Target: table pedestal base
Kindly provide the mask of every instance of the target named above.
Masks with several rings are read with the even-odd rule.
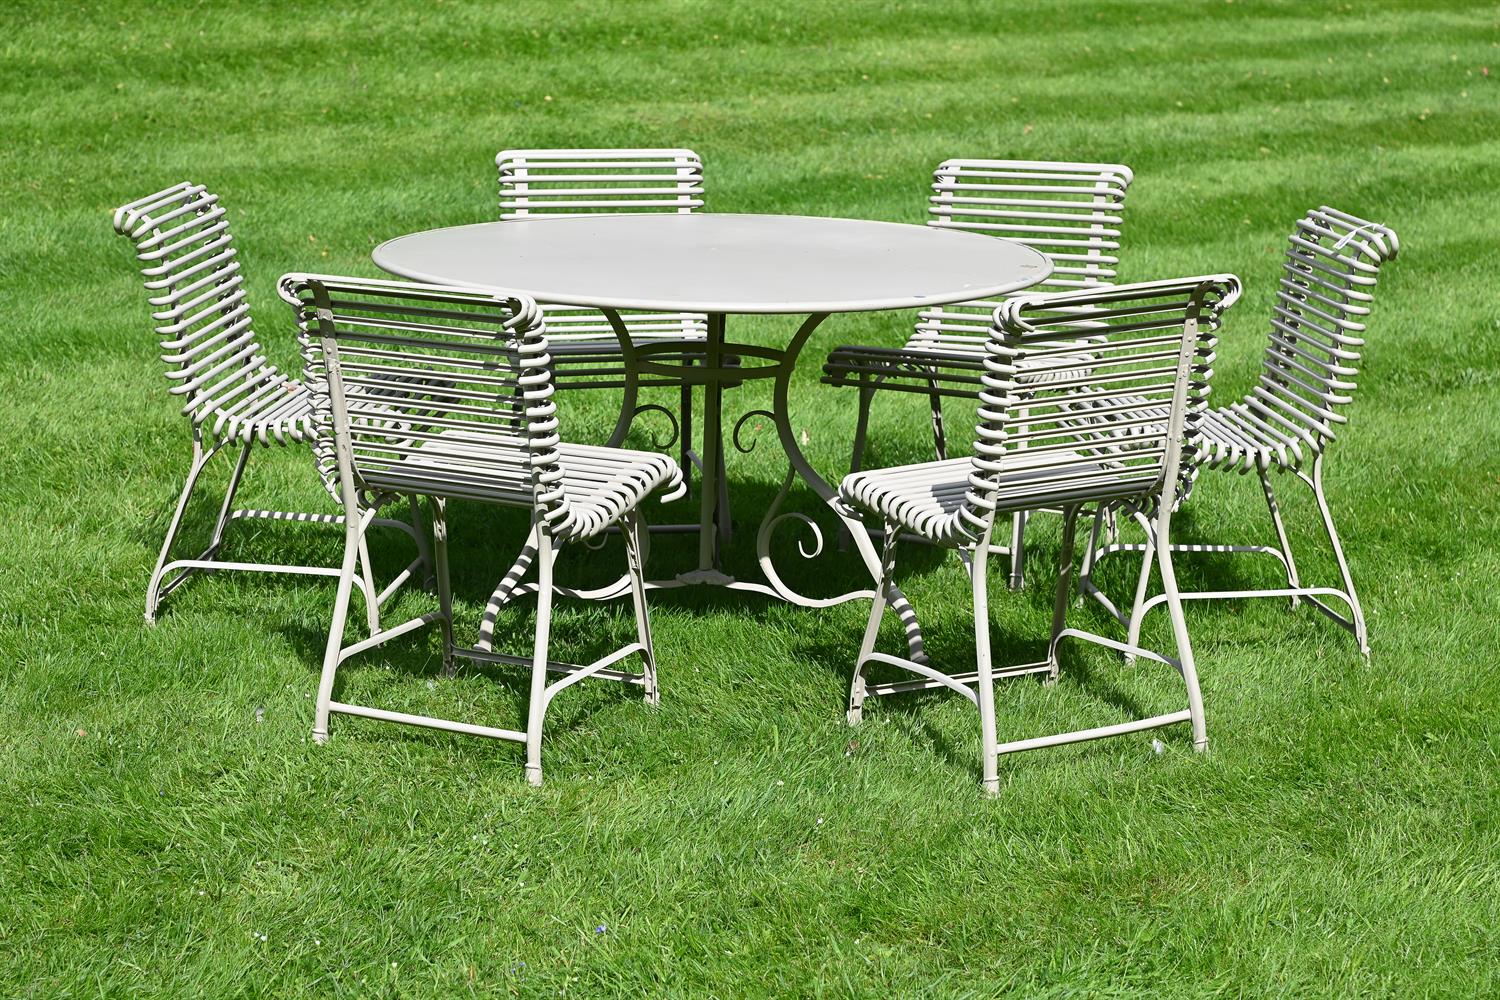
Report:
[[[798,543],[799,555],[814,560],[825,553],[823,530],[807,514],[781,509],[797,478],[819,495],[838,517],[874,582],[881,578],[880,554],[863,522],[838,506],[836,489],[810,466],[798,442],[789,414],[789,387],[798,357],[809,338],[829,314],[817,312],[804,321],[784,350],[725,342],[725,315],[709,314],[703,364],[688,368],[672,367],[669,374],[704,385],[703,449],[700,475],[699,548],[698,567],[671,578],[646,583],[648,589],[659,590],[695,586],[713,586],[759,594],[813,609],[875,598],[874,589],[862,589],[822,598],[801,594],[787,585],[775,567],[769,544],[776,528],[788,520],[802,523],[812,535],[811,547]],[[790,465],[779,491],[762,518],[756,536],[757,557],[765,583],[738,580],[723,571],[719,547],[728,536],[727,495],[722,478],[724,443],[722,412],[725,385],[756,379],[774,379],[772,409],[747,412],[735,424],[730,438],[737,449],[746,453],[755,446],[741,444],[740,433],[747,420],[758,415],[771,420]],[[621,444],[638,409],[636,380],[643,374],[662,374],[664,367],[650,360],[654,345],[633,345],[618,314],[604,309],[619,338],[628,374],[621,414],[608,444]],[[492,594],[481,630],[482,638],[491,631],[499,608],[519,595],[536,592],[536,583],[521,583],[535,557],[534,536]],[[912,608],[898,587],[892,585],[888,600],[905,627],[911,660],[926,661],[920,626]],[[557,594],[584,599],[611,599],[628,594],[628,582],[624,579],[594,590],[553,586]],[[742,358],[739,366],[725,367],[722,359],[732,354]]]

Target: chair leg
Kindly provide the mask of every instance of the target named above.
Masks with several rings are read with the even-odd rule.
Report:
[[[1195,751],[1201,752],[1207,749],[1206,725],[1201,692],[1196,672],[1195,661],[1173,566],[1169,532],[1170,509],[1163,498],[1163,512],[1159,518],[1153,541],[1174,637],[1181,674],[1187,690],[1189,713]],[[1136,644],[1136,638],[1132,636],[1131,645]],[[1132,624],[1137,624],[1133,615]]]
[[[1091,576],[1093,569],[1095,553],[1099,546],[1099,541],[1104,523],[1105,509],[1102,504],[1094,513],[1087,546],[1083,556],[1077,583],[1076,604],[1081,607],[1085,597],[1085,585],[1092,583]]]
[[[448,532],[446,518],[446,500],[435,497],[431,501],[436,583],[442,619],[443,665],[445,675],[451,677],[455,675],[452,598],[448,550]],[[419,517],[417,499],[412,497],[412,507],[414,518]]]
[[[373,637],[379,630],[379,603],[377,596],[379,592],[376,585],[366,535],[361,533],[358,544],[359,552],[359,566],[365,585],[364,594],[366,595],[365,604],[366,620],[369,631]]]
[[[679,441],[679,466],[683,473],[687,485],[691,488],[692,476],[692,435],[693,397],[691,385],[685,382],[680,388]]]
[[[243,444],[222,503],[209,544],[208,551],[215,551],[219,548],[233,508],[233,502],[243,478],[248,459],[254,443],[248,441]]]
[[[644,699],[647,704],[653,706],[659,705],[660,698],[654,649],[645,592],[645,555],[642,545],[643,526],[639,511],[631,510],[624,519],[627,565],[638,641],[643,648],[642,654],[644,689]]]
[[[869,417],[875,395],[875,388],[873,384],[861,383],[859,390],[858,412],[854,435],[850,465],[850,473],[860,472],[867,443]]]
[[[1288,588],[1296,588],[1300,586],[1298,574],[1287,534],[1270,480],[1266,470],[1262,469],[1258,472],[1267,506],[1276,532],[1279,547],[1285,562]],[[1291,608],[1296,609],[1300,603],[1300,598],[1294,594],[1290,599]]]
[[[1077,506],[1065,510],[1059,558],[1053,620],[1048,650],[1049,673],[1047,677],[1048,683],[1055,683],[1060,671],[1060,664],[1057,653],[1060,636],[1066,626],[1066,617],[1072,585],[1072,573],[1078,512]]]
[[[1160,541],[1157,537],[1152,524],[1144,517],[1136,515],[1146,536],[1140,572],[1127,628],[1127,645],[1134,647],[1138,646],[1144,612],[1144,606],[1153,563],[1158,560]],[[1127,652],[1123,657],[1127,666],[1133,664],[1135,658],[1133,654]]]
[[[421,498],[413,494],[408,497],[409,505],[419,558],[427,574],[423,584],[425,589],[432,590],[436,584],[434,555],[429,544],[423,517],[421,511]]]
[[[869,656],[873,653],[880,625],[888,603],[888,595],[893,582],[895,561],[895,550],[900,531],[899,526],[893,520],[885,519],[882,553],[882,570],[881,577],[876,586],[870,615],[857,657],[851,684],[846,720],[850,726],[858,725],[862,719],[862,707],[866,693],[865,666]]]
[[[160,601],[159,594],[166,565],[169,561],[171,550],[180,530],[185,511],[199,478],[214,452],[204,450],[200,439],[195,435],[193,443],[193,456],[191,468],[182,489],[148,586],[144,616],[147,624],[154,624]]]
[[[1029,514],[1023,510],[1012,514],[1012,533],[1010,553],[1010,564],[1009,587],[1012,591],[1018,591],[1024,588],[1024,536]]]
[[[994,707],[994,684],[988,609],[987,563],[990,533],[986,531],[973,549],[972,558],[971,589],[974,618],[976,669],[976,694],[980,716],[981,740],[982,788],[985,795],[996,796],[999,790],[998,775],[997,731]]]
[[[362,520],[351,511],[347,517],[345,550],[337,587],[332,619],[321,672],[315,710],[315,721],[312,735],[315,743],[322,744],[327,742],[330,710],[336,672],[342,656],[343,636],[363,532]]]
[[[937,391],[936,382],[929,382],[929,401],[935,452],[938,461],[947,460],[946,439],[944,421],[940,395]]]
[[[553,573],[555,554],[550,533],[544,529],[537,532],[538,603],[526,737],[526,775],[529,785],[540,787],[543,780],[541,761],[541,743],[543,722],[546,710],[546,693],[553,596]]]
[[[1360,653],[1368,660],[1370,654],[1368,635],[1363,610],[1358,599],[1351,573],[1327,501],[1322,482],[1322,471],[1323,455],[1320,451],[1314,460],[1311,483],[1323,523],[1339,568],[1353,618],[1354,630]]]

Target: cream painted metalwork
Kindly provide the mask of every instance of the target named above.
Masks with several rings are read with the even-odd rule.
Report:
[[[1289,243],[1272,313],[1270,337],[1257,386],[1240,401],[1206,412],[1202,427],[1202,447],[1195,452],[1197,467],[1258,476],[1276,536],[1276,545],[1177,544],[1171,552],[1263,553],[1279,560],[1286,578],[1286,587],[1181,593],[1182,600],[1284,596],[1295,606],[1304,600],[1353,634],[1362,655],[1370,655],[1366,621],[1324,490],[1323,463],[1328,447],[1347,418],[1343,410],[1353,399],[1366,326],[1381,265],[1397,256],[1399,243],[1394,230],[1324,205],[1298,220]],[[1163,557],[1165,541],[1148,530],[1145,543],[1097,545],[1097,527],[1080,585],[1127,625],[1133,643],[1146,613],[1161,602],[1160,596],[1147,599],[1144,590],[1152,565]],[[1302,584],[1270,476],[1272,471],[1290,474],[1312,490],[1341,579],[1341,587],[1315,587]],[[1093,583],[1090,564],[1119,550],[1143,553],[1138,589],[1128,615],[1119,611]],[[1348,608],[1347,616],[1328,605],[1324,598],[1336,598]]]
[[[991,794],[998,790],[997,755],[1189,722],[1195,749],[1206,747],[1206,730],[1194,659],[1167,548],[1160,552],[1164,597],[1171,615],[1176,657],[1066,626],[1076,524],[1080,509],[1110,507],[1151,524],[1156,538],[1167,540],[1180,473],[1191,462],[1206,404],[1218,315],[1239,297],[1238,279],[1222,275],[1014,297],[995,308],[982,373],[974,457],[852,473],[841,483],[840,499],[853,510],[871,511],[885,521],[882,573],[855,665],[848,710],[849,723],[859,723],[866,697],[945,687],[976,703],[981,719],[982,787]],[[1075,638],[1167,664],[1179,671],[1185,686],[1187,709],[1119,723],[1041,737],[998,741],[994,702],[995,680],[1038,672],[1055,681],[1061,668],[1057,649],[1063,638]],[[875,645],[894,579],[896,545],[905,534],[959,551],[970,575],[975,627],[975,670],[950,674],[913,659],[877,652]],[[996,517],[1042,507],[1062,510],[1063,528],[1052,630],[1045,660],[997,668],[991,663],[987,564]],[[865,677],[871,663],[898,667],[918,676],[913,680],[873,683]],[[1089,351],[1079,352],[1079,327],[1089,328]],[[1032,376],[1039,368],[1048,372],[1042,384]]]
[[[701,157],[687,149],[528,149],[501,151],[497,156],[502,221],[604,213],[693,213],[705,204]],[[650,373],[629,373],[626,351],[608,317],[593,307],[543,303],[558,389],[621,389],[634,376],[636,386],[676,387],[679,391],[679,408],[676,414],[657,404],[637,404],[629,395],[619,428],[625,429],[638,416],[653,411],[671,422],[671,437],[652,443],[665,451],[676,445],[680,466],[686,473],[702,462],[692,447],[693,384],[674,369],[703,364],[707,325],[706,314],[645,311],[621,311],[631,348],[647,350],[656,366]],[[728,537],[728,515],[721,521],[720,532]],[[720,495],[720,507],[728,505],[727,490]],[[722,488],[727,480],[720,474],[716,481]]]
[[[218,558],[229,523],[244,519],[263,519],[336,525],[343,522],[342,515],[234,508],[233,504],[254,446],[300,446],[311,441],[311,405],[306,387],[269,364],[253,329],[237,252],[220,199],[199,184],[184,182],[126,204],[114,212],[114,229],[134,243],[173,396],[178,398],[191,427],[192,461],[146,591],[145,620],[154,623],[162,600],[194,574],[227,570],[339,576],[335,567],[229,561]],[[214,456],[226,448],[239,452],[206,548],[193,558],[171,558],[187,508],[202,475]],[[359,553],[361,575],[354,583],[364,598],[369,628],[378,630],[378,607],[419,570],[430,566],[421,530],[401,522],[371,516],[371,523],[403,530],[417,542],[418,557],[382,590],[377,590],[366,552]]]
[[[553,367],[542,311],[525,294],[293,273],[281,281],[281,295],[294,307],[304,340],[315,431],[333,449],[339,495],[346,512],[346,550],[317,695],[314,739],[326,742],[330,713],[340,713],[520,742],[526,747],[526,775],[533,785],[542,781],[541,744],[546,709],[557,693],[590,676],[640,685],[649,704],[658,702],[656,665],[645,601],[643,531],[637,505],[660,489],[668,500],[684,492],[679,467],[667,456],[614,448],[571,445],[561,439],[554,401]],[[444,665],[451,674],[454,657],[532,668],[526,728],[514,730],[415,715],[333,700],[336,672],[348,658],[433,622],[442,625]],[[519,507],[533,511],[528,547],[536,554],[538,609],[534,648],[528,657],[493,652],[490,615],[476,646],[454,646],[445,504],[452,498]],[[387,495],[425,496],[431,501],[439,608],[346,645],[343,627],[370,511]],[[621,525],[638,639],[586,665],[549,659],[554,559],[562,545],[589,540],[611,525]],[[633,655],[641,658],[641,672],[626,672],[616,665]]]
[[[1133,175],[1128,167],[1114,164],[986,159],[949,159],[935,170],[930,201],[930,226],[984,233],[1030,246],[1046,253],[1053,263],[1052,273],[1035,287],[1059,290],[1106,286],[1113,282],[1126,197]],[[981,390],[985,345],[997,300],[982,300],[924,310],[906,344],[899,348],[845,345],[831,352],[824,366],[824,384],[857,387],[860,398],[850,471],[861,469],[866,447],[870,410],[878,390],[923,394],[928,397],[936,458],[948,457],[942,405],[943,398],[977,398]],[[995,546],[992,552],[1011,556],[1011,587],[1022,586],[1026,511],[1013,514],[1009,546]],[[1034,372],[1031,380],[1045,379],[1044,373]]]

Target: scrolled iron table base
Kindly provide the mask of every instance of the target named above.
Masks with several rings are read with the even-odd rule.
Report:
[[[770,545],[777,528],[788,522],[800,523],[811,534],[811,545],[799,540],[797,550],[804,559],[817,559],[827,551],[822,527],[806,513],[782,509],[798,479],[826,502],[852,540],[873,581],[880,579],[879,553],[862,521],[837,505],[837,490],[810,465],[794,431],[789,410],[790,382],[803,347],[830,313],[810,314],[784,349],[727,342],[725,314],[710,314],[703,363],[678,374],[705,386],[704,445],[701,470],[698,565],[673,577],[647,581],[647,589],[662,590],[698,586],[713,586],[761,595],[809,608],[826,608],[851,601],[874,599],[875,591],[868,587],[825,597],[811,597],[791,587],[776,568]],[[724,466],[723,397],[725,386],[760,379],[774,379],[772,410],[754,409],[742,415],[730,431],[730,442],[743,453],[755,447],[742,441],[745,422],[756,416],[770,419],[789,464],[775,497],[762,516],[756,534],[756,556],[764,582],[739,579],[723,571],[720,548],[728,536],[728,518],[723,509],[726,493],[721,480]],[[608,443],[619,446],[638,411],[636,381],[640,375],[655,373],[650,350],[631,345],[618,311],[603,309],[620,338],[630,377],[624,390],[620,417]],[[499,609],[516,597],[537,592],[536,582],[522,582],[535,559],[535,539],[530,537],[487,603],[481,634],[491,635]],[[912,659],[926,660],[920,625],[906,597],[893,585],[888,599],[904,625]],[[554,584],[554,592],[578,599],[608,600],[628,594],[628,581],[624,578],[598,588],[573,588]],[[733,354],[742,360],[738,366],[725,366],[722,359]]]

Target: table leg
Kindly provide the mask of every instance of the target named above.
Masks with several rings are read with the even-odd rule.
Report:
[[[715,377],[704,383],[703,447],[701,452],[702,466],[700,477],[699,573],[706,573],[719,569],[718,532],[721,469],[722,461],[722,383]],[[724,342],[725,318],[723,314],[709,314],[708,321],[705,368],[710,371],[721,370]]]
[[[823,499],[839,518],[852,539],[876,586],[882,578],[881,555],[862,521],[844,510],[838,502],[836,488],[815,471],[807,460],[791,422],[789,408],[790,382],[803,346],[829,314],[819,313],[811,316],[803,323],[784,351],[774,381],[772,418],[792,472]],[[779,515],[777,511],[791,481],[790,472],[787,482],[765,515],[759,542],[762,567],[782,598],[802,605],[825,606],[872,595],[870,590],[827,599],[809,599],[786,588],[772,567],[768,550],[769,530],[784,517],[796,516],[813,528],[816,544],[813,553],[803,552],[809,558],[822,550],[822,535],[811,521],[800,515]],[[921,631],[914,610],[899,588],[892,582],[888,595],[889,604],[903,624],[911,659],[927,662]]]

